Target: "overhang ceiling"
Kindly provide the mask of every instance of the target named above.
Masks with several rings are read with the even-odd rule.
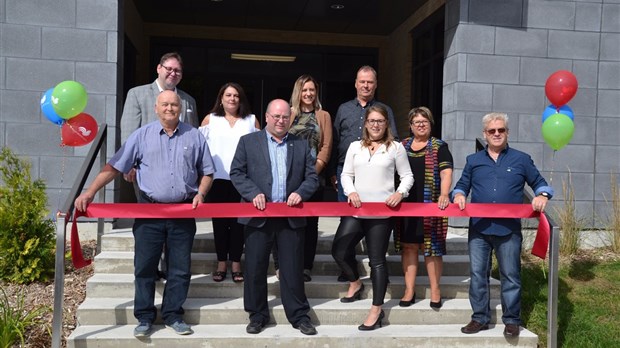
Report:
[[[428,0],[230,0],[133,0],[144,22],[153,23],[244,28],[310,32],[321,32],[369,35],[388,35]],[[341,5],[342,9],[335,9]]]

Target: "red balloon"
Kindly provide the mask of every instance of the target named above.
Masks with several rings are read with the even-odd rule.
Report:
[[[61,129],[61,144],[67,146],[83,146],[93,141],[98,131],[98,125],[95,119],[90,115],[86,113],[81,113],[76,116],[66,120]]]
[[[547,97],[551,102],[554,105],[558,108],[568,103],[576,94],[578,87],[578,83],[576,77],[571,72],[564,70],[559,70],[550,75],[545,84],[545,92]]]

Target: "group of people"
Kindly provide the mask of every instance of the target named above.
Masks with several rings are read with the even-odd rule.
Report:
[[[319,84],[312,76],[302,75],[295,82],[290,100],[275,99],[268,104],[265,114],[265,128],[261,130],[259,119],[253,114],[243,88],[234,82],[221,87],[211,110],[198,127],[194,98],[176,88],[184,72],[181,57],[176,53],[166,53],[157,66],[158,77],[152,84],[133,88],[128,93],[121,122],[122,146],[85,191],[75,201],[76,209],[84,211],[97,192],[121,173],[130,181],[137,183],[138,202],[148,203],[190,203],[194,209],[202,203],[246,202],[263,211],[271,201],[293,206],[309,201],[320,201],[319,174],[323,174],[338,192],[338,200],[358,208],[367,202],[383,202],[391,208],[403,202],[429,202],[444,210],[452,201],[464,210],[469,193],[473,203],[520,203],[526,182],[534,191],[533,210],[542,211],[553,192],[534,165],[530,156],[508,146],[508,116],[501,113],[490,113],[483,118],[483,134],[488,144],[486,149],[468,157],[461,177],[451,193],[453,159],[446,142],[432,136],[433,114],[427,107],[413,107],[408,116],[411,136],[399,141],[394,115],[390,107],[376,100],[377,74],[371,66],[363,66],[358,70],[355,81],[356,97],[340,106],[333,121],[319,101]],[[303,283],[310,281],[318,237],[318,218],[212,218],[218,263],[211,277],[216,283],[226,279],[230,262],[232,281],[244,283],[244,308],[250,315],[246,333],[259,334],[269,321],[267,275],[271,254],[276,265],[282,302],[288,321],[303,334],[314,335],[317,331],[309,316],[310,308]],[[362,239],[366,240],[371,271],[372,305],[359,330],[373,330],[382,326],[385,313],[382,309],[389,280],[386,256],[392,230],[397,249],[401,250],[405,287],[399,306],[407,307],[415,302],[415,281],[418,265],[418,252],[423,252],[431,289],[430,307],[438,311],[442,306],[440,283],[443,265],[442,258],[446,253],[447,218],[423,217],[393,218],[389,216],[342,216],[332,244],[332,254],[341,271],[338,281],[348,282],[347,294],[340,301],[348,304],[361,299],[364,287],[359,274],[355,248]],[[171,217],[158,219],[135,219],[133,230],[135,241],[135,280],[134,315],[140,324],[133,330],[136,337],[150,336],[157,311],[154,300],[160,254],[165,253],[166,279],[160,314],[164,323],[178,334],[192,334],[192,328],[183,321],[183,305],[189,289],[192,241],[196,232],[195,220]],[[506,337],[518,336],[520,321],[520,274],[521,228],[519,219],[472,218],[469,225],[470,283],[470,300],[473,311],[472,320],[460,330],[467,334],[487,329],[491,319],[489,278],[492,250],[497,254],[501,277],[503,319]],[[245,254],[245,271],[241,270],[241,255]]]

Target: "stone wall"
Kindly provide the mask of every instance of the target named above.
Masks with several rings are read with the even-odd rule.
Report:
[[[63,204],[89,149],[89,145],[82,147],[60,147],[60,128],[48,121],[40,111],[40,98],[46,90],[65,80],[74,80],[84,84],[90,98],[85,112],[91,115],[100,123],[108,122],[108,154],[114,153],[114,139],[117,108],[118,0],[0,0],[0,146],[10,146],[20,157],[31,159],[33,178],[43,178],[47,184],[50,210],[52,214]]]
[[[571,176],[579,214],[583,215],[588,226],[600,225],[607,213],[611,172],[620,172],[620,47],[620,1],[616,1],[468,0],[451,0],[446,2],[446,35],[443,106],[443,136],[450,144],[455,160],[455,181],[459,178],[467,154],[474,151],[473,138],[482,137],[481,117],[491,111],[509,113],[510,145],[529,153],[537,166],[556,189],[553,207],[561,207],[563,198],[562,182]],[[575,113],[575,134],[570,144],[555,153],[544,143],[541,133],[541,114],[550,102],[545,98],[544,85],[550,73],[562,69],[572,71],[580,82],[576,97],[568,103]]]

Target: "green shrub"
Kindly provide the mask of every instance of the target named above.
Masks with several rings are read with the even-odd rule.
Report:
[[[46,209],[47,201],[44,182],[40,179],[32,181],[30,173],[30,165],[27,161],[19,159],[8,147],[4,147],[0,154],[0,279],[19,284],[48,280],[54,273],[54,253],[55,243],[53,222],[48,218]]]
[[[44,306],[40,306],[32,310],[27,311],[24,305],[24,297],[23,293],[18,295],[15,307],[12,307],[8,297],[4,289],[0,288],[0,348],[10,348],[20,340],[23,347],[24,345],[24,335],[28,327],[35,325],[49,325],[40,317],[45,313],[50,311],[49,307]]]

